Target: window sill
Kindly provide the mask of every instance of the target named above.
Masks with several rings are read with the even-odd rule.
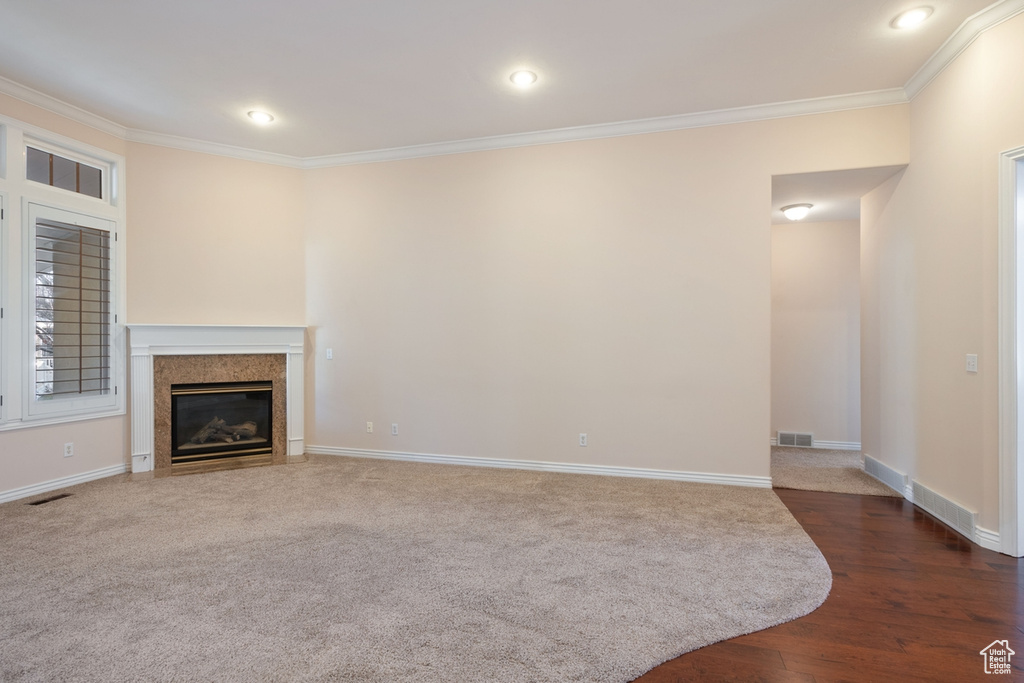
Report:
[[[124,406],[117,406],[112,408],[101,410],[92,410],[80,413],[23,418],[19,420],[14,419],[6,421],[0,421],[0,432],[21,429],[56,425],[82,421],[121,416],[126,415],[126,410]]]

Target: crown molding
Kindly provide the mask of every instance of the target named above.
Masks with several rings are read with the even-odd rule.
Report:
[[[221,156],[243,160],[295,168],[303,168],[304,160],[299,157],[207,141],[133,129],[128,129],[125,136],[127,141],[171,148],[180,150]]]
[[[305,158],[190,138],[127,128],[52,97],[0,77],[0,92],[22,100],[128,141],[288,167],[310,169],[384,162],[483,151],[698,128],[907,103],[908,99],[901,88],[718,110],[688,114],[496,136]]]
[[[969,17],[961,25],[911,78],[904,88],[911,101],[984,32],[1024,12],[1024,0],[1004,0]]]
[[[672,131],[842,111],[907,103],[909,101],[902,88],[718,110],[688,114],[565,128],[369,151],[305,158],[301,166],[308,169],[373,163],[530,146]]]
[[[28,103],[118,138],[125,139],[128,131],[126,127],[46,94],[0,76],[0,93]]]

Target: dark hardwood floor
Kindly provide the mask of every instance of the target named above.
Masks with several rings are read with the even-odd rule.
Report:
[[[646,683],[677,681],[912,681],[1024,680],[1024,562],[976,546],[903,499],[778,489],[777,493],[824,554],[833,572],[833,587],[821,608],[795,621],[702,648],[661,665],[636,680]],[[980,651],[995,640],[1007,640],[1015,653],[1012,675],[986,676]]]

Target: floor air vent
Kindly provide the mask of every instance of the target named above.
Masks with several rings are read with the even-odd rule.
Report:
[[[813,435],[810,433],[805,433],[785,432],[779,431],[777,434],[777,444],[780,446],[813,447]]]
[[[63,494],[58,494],[34,501],[27,503],[29,505],[36,506],[51,502],[65,498],[69,497],[73,494],[67,493],[61,493]]]
[[[972,541],[975,541],[975,513],[970,511],[915,481],[911,484],[913,488],[913,503],[928,512]]]

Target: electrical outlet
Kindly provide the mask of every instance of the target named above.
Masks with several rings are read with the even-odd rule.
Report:
[[[74,453],[74,447],[73,442],[68,442],[64,444],[64,449],[63,453],[64,457],[72,457]]]
[[[966,371],[970,373],[978,373],[978,354],[966,354]]]
[[[333,360],[333,349],[331,348],[327,348],[326,351],[326,359],[329,360]]]
[[[394,437],[398,435],[398,423],[392,423],[391,426],[391,433]]]
[[[579,446],[584,447],[588,446],[588,438],[586,433],[580,433],[579,438]]]
[[[373,433],[373,423],[371,422],[367,422],[366,425],[366,429],[367,433]]]

